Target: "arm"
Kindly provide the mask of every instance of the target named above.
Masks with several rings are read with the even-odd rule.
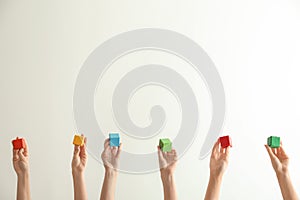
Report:
[[[118,171],[117,171],[119,164],[119,159],[121,151],[122,144],[121,143],[119,147],[110,147],[109,144],[109,139],[106,139],[104,145],[104,150],[101,155],[105,170],[105,175],[103,184],[101,192],[100,200],[114,200]]]
[[[282,195],[284,200],[298,200],[298,198],[295,190],[292,184],[288,169],[289,159],[282,146],[278,148],[271,148],[267,145],[265,145],[267,151],[270,157],[272,165],[276,174],[278,180]]]
[[[84,144],[85,145],[81,146],[74,145],[74,150],[72,162],[72,173],[74,189],[74,199],[77,200],[86,200],[88,199],[87,194],[85,182],[84,177],[84,172],[87,162],[87,158],[86,145],[87,139],[85,138]]]
[[[228,165],[230,147],[224,148],[220,147],[220,144],[219,139],[215,144],[213,148],[210,160],[210,176],[208,185],[205,197],[205,200],[215,200],[219,199],[220,195],[221,186],[222,180],[223,175]]]
[[[161,178],[163,186],[164,192],[164,199],[167,200],[178,200],[177,195],[174,176],[175,166],[176,168],[177,155],[176,151],[174,149],[170,152],[162,152],[159,146],[158,147],[158,156],[160,168]]]
[[[30,192],[29,170],[29,159],[28,146],[26,142],[25,140],[25,149],[13,150],[13,164],[15,172],[16,172],[18,181],[17,182],[17,200],[29,200],[31,199]]]

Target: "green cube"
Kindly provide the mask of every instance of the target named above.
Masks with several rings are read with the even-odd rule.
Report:
[[[167,139],[160,139],[159,141],[159,145],[162,151],[165,152],[171,152],[172,150],[172,141],[171,143],[170,139],[166,138]]]
[[[280,137],[274,136],[270,136],[267,141],[268,146],[272,148],[276,148],[280,147]]]

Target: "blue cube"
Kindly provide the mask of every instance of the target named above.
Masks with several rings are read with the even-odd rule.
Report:
[[[111,147],[115,146],[119,147],[117,146],[120,146],[120,137],[118,133],[110,133],[109,135],[110,145]]]

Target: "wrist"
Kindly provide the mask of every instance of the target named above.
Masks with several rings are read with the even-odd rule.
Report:
[[[163,182],[169,182],[173,180],[174,176],[172,172],[168,170],[164,169],[161,169],[160,172],[161,178]]]
[[[280,171],[275,171],[277,178],[289,178],[289,174],[288,170],[284,170]]]
[[[75,177],[83,177],[84,175],[84,171],[80,171],[72,169],[72,176]]]
[[[276,174],[282,174],[283,175],[288,174],[288,170],[289,171],[287,166],[283,166],[279,167],[274,167],[274,170]]]
[[[17,173],[17,177],[20,178],[29,178],[29,171],[24,171],[26,172],[21,172]]]
[[[105,168],[105,176],[112,177],[113,177],[117,176],[118,172],[117,170],[112,168],[106,167]]]
[[[222,180],[223,174],[221,173],[216,173],[210,172],[210,180],[212,181],[221,182]]]

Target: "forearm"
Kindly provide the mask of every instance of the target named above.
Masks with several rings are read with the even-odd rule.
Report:
[[[116,185],[117,176],[118,172],[116,170],[112,169],[106,169],[105,171],[105,175],[104,179],[101,193],[100,200],[114,200]]]
[[[31,199],[30,194],[30,187],[29,174],[28,172],[21,175],[18,175],[17,188],[17,200],[29,200]]]
[[[178,200],[177,195],[175,183],[174,175],[171,173],[161,171],[161,178],[163,186],[164,192],[164,200]]]
[[[74,172],[72,173],[73,177],[74,193],[74,200],[86,200],[88,199],[87,194],[85,182],[84,177],[84,173],[74,173]]]
[[[218,176],[210,175],[210,177],[206,193],[205,198],[205,200],[218,200],[220,196],[221,185],[222,181],[222,176]]]
[[[280,187],[282,195],[284,200],[298,200],[298,197],[294,188],[292,184],[291,179],[289,173],[290,172],[282,172],[280,173],[276,173],[277,177]]]

